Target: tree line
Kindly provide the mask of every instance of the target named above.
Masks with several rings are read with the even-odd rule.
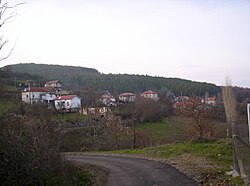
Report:
[[[23,73],[23,78],[28,76],[29,73],[30,77],[34,75],[36,80],[40,78],[39,82],[43,83],[50,80],[59,80],[63,83],[65,87],[74,90],[89,90],[102,91],[107,90],[112,93],[117,95],[124,92],[132,92],[137,93],[142,92],[146,90],[163,91],[168,91],[173,93],[178,96],[179,95],[183,95],[192,96],[197,95],[203,96],[207,92],[211,95],[217,95],[218,92],[220,92],[220,87],[210,83],[202,82],[197,82],[183,79],[175,78],[154,77],[146,75],[113,74],[107,74],[99,73],[97,70],[89,68],[68,66],[52,65],[38,64],[28,63],[26,64],[19,64],[7,66],[1,69],[3,70],[7,68],[12,71],[14,76],[18,76],[20,80]]]

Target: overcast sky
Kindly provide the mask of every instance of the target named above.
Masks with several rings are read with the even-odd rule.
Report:
[[[25,5],[19,6],[16,10],[17,15],[13,21],[1,28],[0,34],[11,41],[9,47],[17,41],[13,53],[7,60],[0,62],[0,66],[19,63],[36,63],[70,65],[94,68],[103,73],[113,73],[146,74],[154,76],[175,77],[198,81],[203,81],[223,85],[228,75],[232,81],[233,85],[250,87],[250,1],[206,0],[98,0],[27,0]],[[16,0],[8,0],[10,5],[20,2]],[[0,52],[3,56],[7,50]]]

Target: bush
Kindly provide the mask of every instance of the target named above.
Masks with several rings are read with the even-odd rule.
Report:
[[[42,118],[41,113],[46,113],[46,111],[41,108],[24,105],[16,107],[15,112],[10,112],[0,117],[0,183],[3,185],[77,185],[76,181],[82,180],[82,175],[78,170],[74,176],[68,176],[73,174],[67,169],[71,170],[72,168],[65,165],[60,156],[60,148],[62,145],[62,141],[61,128],[57,122],[49,121]]]

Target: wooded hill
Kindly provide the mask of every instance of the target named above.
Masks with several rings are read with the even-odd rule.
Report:
[[[34,80],[42,83],[46,81],[53,80],[60,80],[66,88],[72,89],[76,90],[89,89],[97,91],[103,91],[107,90],[114,94],[119,94],[125,92],[142,92],[146,90],[163,91],[170,91],[176,95],[188,95],[186,96],[198,95],[203,96],[207,92],[211,95],[215,95],[220,91],[220,87],[213,84],[202,82],[197,82],[176,78],[154,77],[146,75],[113,74],[107,74],[99,73],[96,69],[80,67],[69,66],[51,65],[41,64],[28,63],[22,64],[9,65],[2,68],[2,70],[8,69],[8,71],[12,71],[13,75],[20,79],[20,78],[25,77],[34,77]]]

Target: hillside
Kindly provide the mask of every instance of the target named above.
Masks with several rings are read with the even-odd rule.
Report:
[[[211,95],[216,95],[220,91],[220,87],[213,84],[207,83],[196,82],[188,80],[173,78],[156,77],[140,75],[118,74],[100,74],[97,70],[89,68],[69,66],[51,65],[29,63],[25,64],[8,65],[7,68],[11,69],[13,73],[19,74],[29,74],[36,77],[40,76],[43,81],[59,79],[63,83],[65,87],[73,89],[90,89],[98,91],[108,90],[112,93],[117,94],[124,92],[141,92],[150,89],[156,91],[170,91],[177,95],[183,94],[184,95],[204,95],[206,91]]]
[[[53,65],[49,65],[30,63],[25,63],[27,64],[23,64],[9,65],[11,68],[13,72],[23,73],[27,73],[33,75],[37,75],[45,77],[47,77],[50,79],[65,79],[79,76],[85,74],[83,75],[93,74],[97,74],[99,73],[97,70],[89,68],[81,67],[69,66]]]

